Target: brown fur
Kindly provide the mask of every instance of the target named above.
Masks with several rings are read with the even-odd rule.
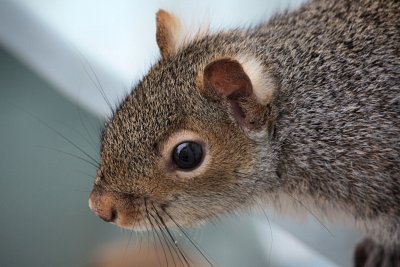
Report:
[[[106,125],[102,141],[101,164],[94,192],[107,192],[114,195],[114,205],[118,208],[117,225],[134,228],[149,224],[149,213],[158,213],[170,227],[175,224],[193,225],[219,215],[251,207],[257,201],[268,199],[279,209],[281,196],[288,196],[300,201],[313,200],[313,205],[320,215],[332,216],[332,209],[349,216],[378,244],[393,251],[400,246],[400,41],[399,1],[379,0],[335,1],[321,0],[309,2],[295,12],[286,12],[253,29],[222,32],[207,35],[182,43],[177,35],[169,35],[171,25],[158,13],[157,39],[162,56],[119,107]],[[208,163],[205,169],[197,174],[170,168],[172,152],[162,152],[162,148],[180,131],[194,132],[207,147]],[[225,92],[247,92],[236,98],[230,98]]]

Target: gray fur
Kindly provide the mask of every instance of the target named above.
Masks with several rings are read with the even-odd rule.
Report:
[[[266,23],[253,29],[222,32],[196,39],[170,57],[159,61],[120,106],[106,127],[103,139],[101,178],[99,185],[108,190],[150,198],[157,205],[161,205],[183,224],[191,224],[241,208],[245,208],[261,198],[288,194],[297,199],[313,199],[314,205],[329,216],[328,206],[349,214],[379,243],[389,246],[400,246],[400,232],[400,2],[393,0],[326,1],[312,1],[298,10],[278,15]],[[223,99],[219,101],[210,100],[199,91],[197,77],[213,59],[223,57],[234,57],[242,54],[254,56],[276,80],[275,96],[268,109],[268,122],[261,133],[241,128],[231,119],[229,107]],[[202,133],[216,146],[223,146],[225,155],[215,159],[207,174],[190,181],[178,181],[156,165],[160,156],[157,148],[174,131],[188,128]]]

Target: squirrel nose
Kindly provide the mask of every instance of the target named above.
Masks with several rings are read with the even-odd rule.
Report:
[[[118,214],[117,210],[114,206],[113,201],[113,199],[111,195],[107,193],[100,193],[93,190],[89,198],[89,206],[92,211],[99,217],[103,220],[107,222],[115,222],[118,216]]]

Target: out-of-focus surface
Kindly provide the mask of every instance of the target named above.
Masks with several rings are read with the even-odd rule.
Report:
[[[127,245],[126,243],[111,243],[100,248],[91,256],[90,267],[137,267],[142,266],[151,267],[168,266],[181,267],[188,266],[188,263],[193,266],[200,267],[207,267],[191,254],[190,259],[187,254],[180,254],[172,247],[162,247],[158,244],[150,244],[138,246]]]
[[[80,117],[93,138],[93,146],[98,146],[98,128],[101,120],[85,112],[61,95],[2,49],[0,49],[0,123],[1,127],[0,150],[0,211],[1,215],[0,230],[0,266],[10,267],[25,266],[83,266],[86,257],[94,243],[106,241],[115,229],[104,224],[99,224],[96,218],[90,214],[87,204],[87,197],[95,170],[91,165],[65,153],[79,154],[75,148],[49,127],[53,127],[81,148],[96,157],[97,153],[74,129],[85,135]]]
[[[87,200],[96,170],[85,153],[97,160],[99,149],[99,132],[105,115],[111,112],[100,91],[104,91],[112,103],[116,104],[158,56],[155,40],[154,14],[160,6],[174,11],[186,21],[196,23],[204,17],[209,17],[213,27],[229,27],[260,21],[263,17],[287,6],[289,1],[264,2],[259,0],[239,1],[207,1],[196,4],[182,1],[156,2],[121,1],[117,3],[93,1],[3,0],[0,4],[0,170],[0,210],[2,219],[0,223],[0,266],[87,266],[90,256],[98,246],[111,240],[127,238],[126,243],[136,245],[146,238],[154,239],[154,234],[145,234],[140,238],[127,234],[95,217],[87,208]],[[311,215],[304,223],[277,216],[268,210],[270,222],[264,217],[250,218],[246,216],[227,218],[199,229],[189,231],[190,236],[218,266],[240,267],[273,266],[350,266],[352,247],[359,237],[351,229],[336,225],[323,225]],[[192,251],[199,260],[205,261],[189,241],[181,236],[176,234],[183,249]],[[291,1],[293,7],[302,1]],[[191,17],[199,13],[205,13],[196,18]]]

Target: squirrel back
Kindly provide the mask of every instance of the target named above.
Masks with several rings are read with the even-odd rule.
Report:
[[[396,238],[393,231],[384,234],[379,230],[375,237],[389,242],[400,239],[399,227],[400,223],[400,108],[400,21],[398,17],[400,6],[398,1],[338,1],[332,2],[322,1],[313,3],[304,7],[307,11],[299,10],[296,15],[289,14],[284,23],[281,16],[271,25],[262,26],[261,31],[267,39],[267,55],[266,64],[273,62],[279,75],[281,87],[274,101],[277,116],[273,135],[278,138],[275,143],[279,161],[277,171],[289,194],[311,196],[317,203],[329,205],[333,203],[365,223],[367,228],[376,228],[368,223],[372,221],[379,224],[379,228],[396,229]]]

